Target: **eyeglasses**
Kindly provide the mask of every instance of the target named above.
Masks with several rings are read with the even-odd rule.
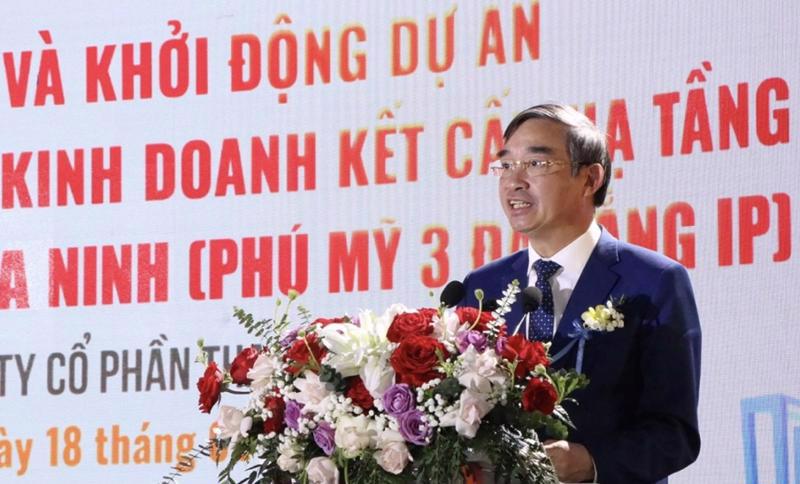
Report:
[[[561,160],[541,159],[531,159],[529,160],[498,160],[490,164],[490,168],[493,174],[498,177],[505,177],[510,175],[519,168],[523,169],[526,174],[533,177],[551,174],[556,172],[564,165],[572,165],[573,162]]]

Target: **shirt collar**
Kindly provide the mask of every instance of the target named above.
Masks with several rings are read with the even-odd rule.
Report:
[[[587,230],[581,235],[548,259],[557,263],[563,268],[556,274],[559,279],[571,283],[567,285],[574,287],[594,249],[598,242],[601,235],[601,230],[598,224],[593,220]],[[532,271],[534,262],[542,258],[529,243],[528,250],[529,261],[528,268],[529,279]]]

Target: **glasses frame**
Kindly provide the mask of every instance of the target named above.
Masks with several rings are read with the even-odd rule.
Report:
[[[527,175],[535,177],[549,175],[557,172],[559,170],[549,171],[550,168],[554,166],[569,165],[573,166],[582,164],[577,162],[557,159],[541,159],[535,158],[527,160],[513,160],[503,159],[492,162],[489,168],[494,176],[500,178],[509,176],[516,171],[522,168]],[[537,173],[535,169],[543,167],[543,172]],[[503,166],[508,164],[512,166]]]

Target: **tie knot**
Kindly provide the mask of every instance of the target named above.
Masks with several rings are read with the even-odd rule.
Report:
[[[561,267],[558,263],[548,260],[540,259],[535,261],[533,265],[537,276],[538,280],[548,281]]]

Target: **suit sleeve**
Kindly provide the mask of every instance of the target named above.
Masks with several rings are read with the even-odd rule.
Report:
[[[640,349],[639,370],[642,390],[633,415],[625,416],[626,424],[617,434],[598,437],[599,441],[585,442],[595,461],[598,483],[613,483],[654,482],[687,466],[697,458],[700,446],[697,416],[700,370],[701,334],[698,315],[688,274],[682,266],[674,265],[663,270],[652,294],[652,304],[650,312],[641,322],[637,338]]]

